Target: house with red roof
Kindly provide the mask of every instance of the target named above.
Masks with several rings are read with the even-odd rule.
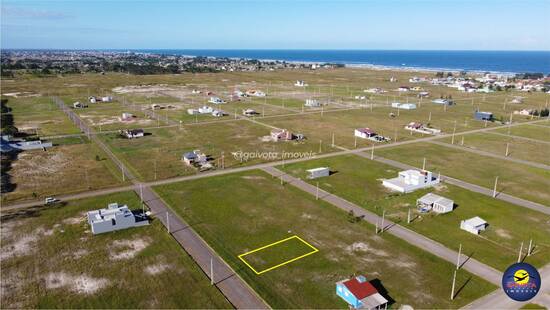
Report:
[[[371,129],[369,128],[357,128],[359,129],[355,129],[354,135],[361,138],[367,139],[371,137],[373,137],[377,135],[378,134]]]
[[[360,275],[353,278],[340,281],[336,283],[336,294],[349,304],[353,309],[381,309],[387,307],[388,300],[382,296],[374,286],[368,281],[367,281],[365,276]]]

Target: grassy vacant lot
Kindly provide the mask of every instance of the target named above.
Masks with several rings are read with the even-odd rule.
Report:
[[[2,194],[2,202],[42,197],[58,194],[64,194],[87,190],[103,188],[122,184],[121,175],[103,151],[85,137],[86,136],[50,140],[55,145],[45,151],[39,150],[24,151],[17,154],[11,165],[11,169],[7,171],[11,181],[15,186],[14,191]]]
[[[504,270],[511,264],[515,262],[521,242],[528,242],[531,237],[537,245],[537,253],[525,260],[539,267],[550,262],[550,244],[545,238],[550,232],[550,216],[545,215],[450,185],[440,185],[433,189],[422,190],[407,194],[398,194],[390,192],[382,186],[381,179],[395,177],[399,171],[391,167],[356,156],[349,155],[286,165],[283,170],[304,180],[307,174],[305,170],[323,166],[330,167],[333,173],[331,176],[309,181],[312,185],[319,182],[320,188],[350,201],[380,215],[385,211],[388,218],[396,222],[443,244],[449,248],[458,251],[458,243],[462,244],[464,253],[500,270]],[[458,205],[452,213],[437,215],[433,213],[423,214],[416,211],[416,199],[430,191],[451,199]],[[459,229],[460,221],[475,216],[479,216],[489,222],[489,228],[478,237]],[[407,225],[407,214],[410,207],[414,221]],[[517,225],[517,223],[529,223],[529,225]]]
[[[139,199],[133,191],[71,202],[65,205],[33,209],[3,215],[1,227],[2,231],[1,258],[2,293],[1,308],[8,308],[231,308],[221,293],[209,284],[208,280],[196,265],[171,237],[167,235],[162,225],[155,220],[152,225],[93,236],[85,219],[85,212],[105,206],[111,202],[125,203],[132,209],[140,209]]]
[[[535,125],[533,124],[527,124],[520,126],[511,127],[509,131],[508,128],[499,129],[495,130],[497,132],[507,134],[510,132],[510,135],[512,135],[534,139],[543,141],[550,142],[550,126],[541,126],[549,123],[545,122],[540,122]]]
[[[442,146],[424,143],[385,149],[378,151],[377,155],[421,168],[424,156],[427,161],[426,169],[437,172],[488,188],[493,188],[496,176],[499,176],[498,185],[498,190],[518,197],[550,206],[550,172],[545,170],[483,156]]]
[[[155,180],[155,171],[158,179],[190,174],[195,173],[194,169],[187,167],[181,160],[183,153],[198,149],[212,157],[215,165],[223,152],[226,168],[259,163],[272,160],[267,158],[254,158],[241,162],[233,156],[231,152],[250,152],[254,154],[272,152],[319,152],[319,142],[307,140],[303,142],[290,141],[264,142],[261,138],[270,134],[271,128],[252,123],[246,120],[239,120],[229,122],[189,125],[180,128],[169,128],[151,129],[147,131],[150,135],[137,139],[130,140],[121,138],[117,134],[101,135],[118,157],[123,160],[144,180]],[[325,144],[323,152],[333,151],[331,147]]]
[[[22,131],[30,130],[33,134],[36,127],[38,136],[48,136],[55,135],[80,133],[79,129],[75,127],[68,117],[55,105],[49,97],[29,97],[15,98],[6,96],[2,96],[2,100],[7,99],[6,105],[10,108],[14,118],[14,125]]]
[[[502,156],[505,156],[507,147],[508,144],[508,157],[515,158],[550,165],[550,144],[517,138],[487,133],[475,133],[475,134],[464,135],[464,143],[462,144],[462,138],[455,138],[454,144],[459,145],[476,150],[480,150]],[[453,138],[446,138],[441,141],[451,144]]]
[[[319,201],[291,186],[282,187],[268,175],[260,171],[246,172],[157,187],[161,197],[175,209],[179,215],[186,219],[199,234],[274,308],[343,308],[347,305],[334,294],[335,282],[349,277],[353,274],[365,274],[369,280],[378,280],[395,302],[394,308],[406,303],[419,308],[453,308],[462,306],[494,289],[492,285],[463,271],[458,272],[458,288],[467,282],[454,301],[449,300],[450,288],[453,266],[390,235],[374,235],[374,227],[363,222],[350,223],[347,213]],[[238,255],[297,234],[317,248],[319,252],[258,276],[238,259]]]

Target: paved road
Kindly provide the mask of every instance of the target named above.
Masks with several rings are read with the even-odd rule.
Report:
[[[228,266],[222,258],[193,230],[191,226],[173,212],[150,187],[143,187],[143,199],[157,219],[161,221],[165,227],[169,227],[170,233],[174,238],[178,242],[200,267],[207,276],[211,279],[211,261],[214,275],[213,279],[215,284],[232,305],[238,309],[269,309],[269,306],[246,283],[232,268]]]
[[[451,148],[472,153],[484,156],[489,157],[500,159],[529,166],[536,168],[547,170],[550,170],[550,166],[540,163],[533,162],[502,155],[495,154],[493,153],[471,148],[438,141],[429,141],[429,143],[439,145],[444,147]]]
[[[550,309],[550,264],[548,264],[538,270],[540,274],[542,282],[540,291],[534,299],[524,302],[516,302],[508,297],[501,288],[479,299],[464,307],[463,309],[518,309],[529,303],[535,303]]]
[[[454,264],[457,263],[458,253],[446,247],[441,244],[393,222],[386,219],[383,226],[384,231],[402,239],[409,243],[418,247]],[[354,204],[342,198],[319,189],[319,198],[345,211],[353,210],[356,215],[363,216],[366,221],[374,225],[381,225],[381,217]],[[461,256],[462,268],[494,284],[499,285],[501,280],[501,272],[463,254]],[[282,177],[283,181],[304,191],[314,196],[318,193],[316,187],[299,179],[287,174],[273,167],[262,168],[262,170],[278,178]]]
[[[144,182],[144,186],[152,186],[168,184],[208,177],[271,167],[281,165],[282,161],[272,162],[242,167],[224,169],[205,172],[195,175],[170,178],[162,180],[150,182]],[[284,160],[286,164],[301,162],[316,159],[326,158],[351,154],[363,154],[360,156],[365,156],[364,152],[370,152],[371,147],[366,147],[351,150],[342,148],[344,150],[328,153],[320,154],[310,157],[299,158],[290,160]],[[499,192],[497,198],[522,206],[548,214],[548,207]],[[376,146],[375,150],[410,144],[429,141],[446,137],[450,137],[450,133],[446,135],[430,136],[413,140],[409,140]],[[443,181],[481,193],[492,196],[492,190],[458,180],[446,176]],[[18,209],[25,208],[42,204],[44,200],[35,200],[31,201],[19,202],[2,206],[2,210]],[[64,195],[58,197],[64,200],[71,200],[102,195],[102,193],[112,193],[117,192],[115,189],[92,191],[90,195],[82,196],[84,194]],[[409,167],[404,169],[410,169],[415,167],[410,166],[375,156],[375,159],[397,167]],[[457,135],[473,133],[483,131],[493,130],[499,128],[504,128],[505,126],[476,129],[455,134]],[[125,186],[117,188],[119,192],[126,191],[133,188]],[[516,123],[511,126],[523,125],[527,123]],[[540,122],[545,120],[536,120],[528,123]],[[370,154],[366,157],[370,158]]]

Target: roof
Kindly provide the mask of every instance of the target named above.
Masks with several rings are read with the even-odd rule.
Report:
[[[371,134],[375,134],[375,132],[369,128],[359,128],[355,130],[358,131],[362,133]]]
[[[318,168],[317,168],[306,170],[307,172],[311,173],[315,172],[322,171],[329,169],[328,167],[320,167]]]
[[[487,222],[481,218],[477,216],[472,218],[471,218],[464,221],[465,224],[475,227],[487,224]]]
[[[184,158],[191,159],[197,158],[197,154],[194,152],[188,152],[184,154]]]
[[[408,125],[408,127],[412,127],[417,129],[422,127],[423,125],[422,123],[414,122],[410,122]]]
[[[440,205],[448,206],[452,206],[454,205],[454,201],[450,199],[432,193],[428,193],[417,200],[420,201],[426,204],[432,204],[436,203]]]
[[[369,282],[368,282],[364,276],[359,276],[346,281],[342,284],[358,299],[363,299],[371,295],[378,293],[377,289]]]

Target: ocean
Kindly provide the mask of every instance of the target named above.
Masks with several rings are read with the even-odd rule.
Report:
[[[460,70],[473,71],[482,71],[509,73],[541,72],[545,74],[550,74],[550,51],[449,51],[391,50],[270,50],[266,49],[256,50],[206,49],[144,49],[130,51],[180,55],[259,59],[272,60],[282,60],[296,62],[327,62],[357,66],[427,70],[456,71]]]

